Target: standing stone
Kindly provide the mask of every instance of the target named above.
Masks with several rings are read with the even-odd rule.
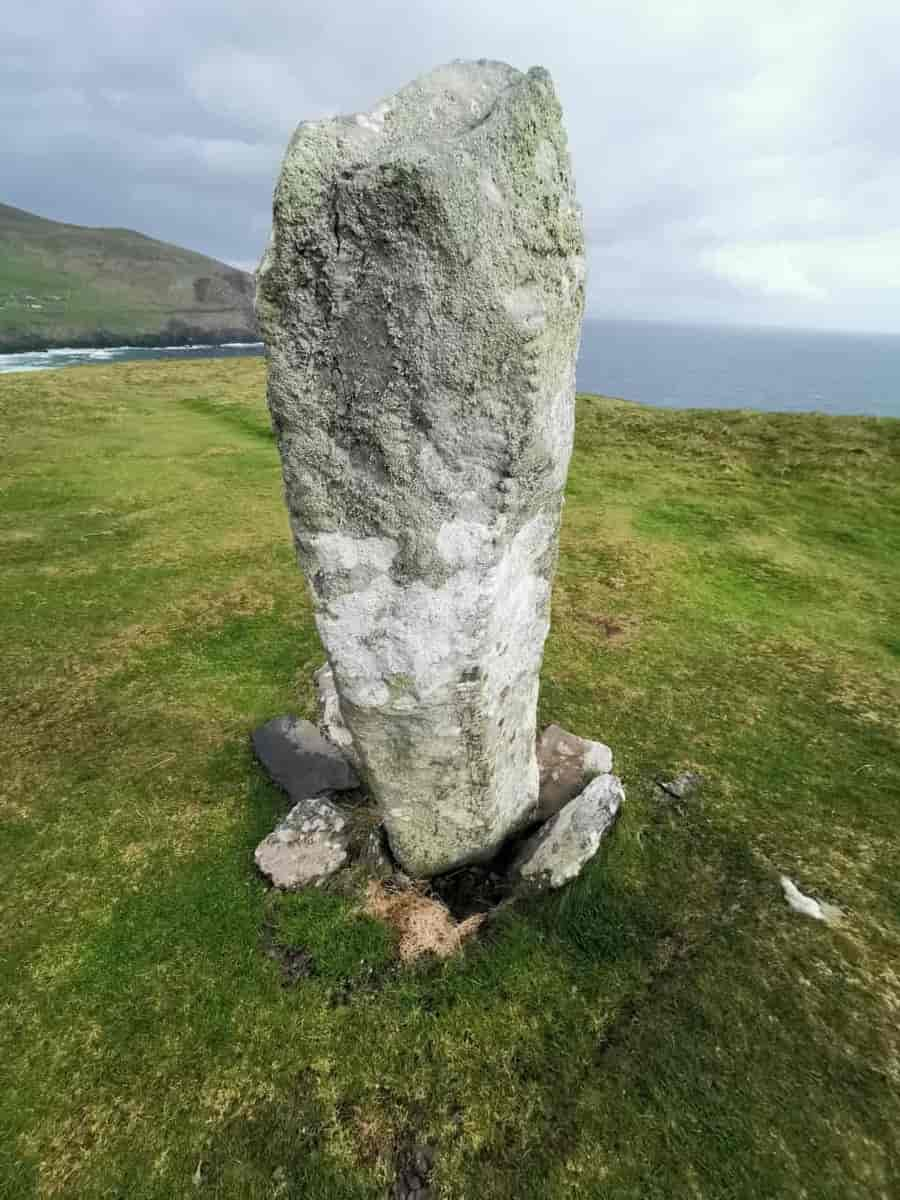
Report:
[[[339,706],[397,857],[410,873],[431,876],[463,862],[489,858],[508,834],[528,823],[535,809],[539,785],[534,743],[539,670],[548,624],[561,506],[573,435],[575,370],[583,305],[583,237],[558,101],[546,70],[518,71],[500,62],[453,62],[423,76],[367,113],[301,124],[290,143],[275,194],[273,234],[259,271],[257,308],[268,351],[268,399],[279,446],[293,533],[337,686]]]

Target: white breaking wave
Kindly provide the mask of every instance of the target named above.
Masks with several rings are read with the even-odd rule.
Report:
[[[142,347],[126,345],[113,347],[82,348],[68,347],[0,355],[0,373],[57,369],[67,366],[114,362],[124,359],[138,361],[195,354],[199,357],[212,356],[209,352],[232,349],[249,350],[260,350],[263,345],[262,341],[242,343],[177,345],[157,347]]]
[[[37,362],[19,361],[12,363],[8,360],[15,359],[19,359],[25,356],[0,355],[0,373],[6,373],[14,371],[38,371],[46,368],[47,364]]]
[[[130,352],[142,349],[143,348],[127,346],[92,348],[81,348],[69,347],[52,349],[33,353],[54,357],[69,356],[107,356],[115,353]]]

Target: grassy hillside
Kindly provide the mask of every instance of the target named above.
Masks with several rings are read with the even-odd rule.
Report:
[[[254,337],[255,324],[252,309],[253,281],[250,275],[204,256],[127,230],[87,228],[53,222],[9,206],[0,205],[0,352],[70,345],[157,344],[201,340],[240,340]]]
[[[254,763],[247,737],[254,724],[287,710],[314,713],[312,671],[323,658],[292,552],[258,361],[81,369],[0,377],[0,420],[4,439],[0,797],[0,1195],[12,1198],[382,1200],[410,1146],[419,1140],[435,1148],[434,1197],[444,1200],[682,1200],[886,1200],[897,1195],[900,1106],[900,421],[763,414],[661,411],[582,396],[539,715],[612,744],[629,798],[606,849],[574,887],[512,913],[455,960],[399,965],[390,933],[334,891],[277,898],[252,870],[252,849],[287,806]],[[778,872],[845,910],[843,925],[831,929],[791,913],[780,896]],[[707,777],[700,797],[677,806],[658,799],[654,778],[688,767]],[[266,949],[273,936],[312,955],[313,974],[287,988]]]

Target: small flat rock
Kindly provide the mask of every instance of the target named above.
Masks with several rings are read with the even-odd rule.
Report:
[[[288,716],[282,716],[269,721],[254,732],[252,736],[254,751],[272,779],[285,790],[294,802],[328,791],[348,790],[359,786],[359,780],[351,764],[338,746],[327,740],[311,722]]]
[[[346,816],[326,796],[306,797],[297,803],[273,832],[258,845],[255,854],[256,867],[277,887],[286,890],[319,885],[344,865],[348,858],[349,826]]]
[[[556,814],[571,800],[578,796],[593,779],[600,775],[611,772],[613,760],[610,748],[602,743],[582,738],[556,725],[550,725],[543,730],[539,737],[536,748],[540,779],[540,788],[536,818],[544,822]]]
[[[696,793],[702,785],[703,777],[697,772],[685,772],[668,781],[657,780],[658,787],[666,794],[664,798],[675,799],[685,799]]]
[[[525,845],[514,865],[513,872],[522,881],[536,887],[559,888],[574,878],[597,851],[604,836],[613,824],[624,797],[624,790],[619,779],[611,774],[598,775],[575,799],[567,804],[538,831]]]
[[[824,920],[824,914],[818,901],[811,897],[802,893],[788,876],[781,875],[780,881],[785,899],[793,911],[817,920]]]
[[[780,881],[784,897],[787,903],[792,910],[802,915],[833,925],[840,924],[843,916],[842,910],[836,906],[817,900],[812,897],[801,892],[794,882],[788,876],[782,875]]]

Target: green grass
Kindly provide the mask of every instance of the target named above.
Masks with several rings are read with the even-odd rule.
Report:
[[[60,224],[0,203],[0,352],[64,345],[156,344],[161,340],[182,341],[186,338],[250,338],[255,325],[251,309],[253,282],[251,276],[205,256],[122,229],[99,229]]]
[[[287,710],[313,715],[312,671],[322,659],[307,595],[294,563],[258,361],[133,365],[2,377],[2,741],[0,745],[0,947],[0,1196],[138,1200],[384,1197],[401,1147],[418,1140],[436,1147],[435,1189],[444,1200],[896,1197],[900,1116],[900,640],[900,421],[660,410],[582,396],[539,716],[612,744],[629,800],[605,850],[574,886],[513,912],[453,961],[399,965],[390,933],[336,893],[273,898],[254,875],[251,850],[287,805],[254,764],[246,735],[260,721]],[[835,929],[793,915],[780,897],[779,871],[847,914]],[[689,767],[707,778],[701,797],[674,808],[654,799],[654,777]],[[306,948],[316,968],[287,989],[265,939]]]

